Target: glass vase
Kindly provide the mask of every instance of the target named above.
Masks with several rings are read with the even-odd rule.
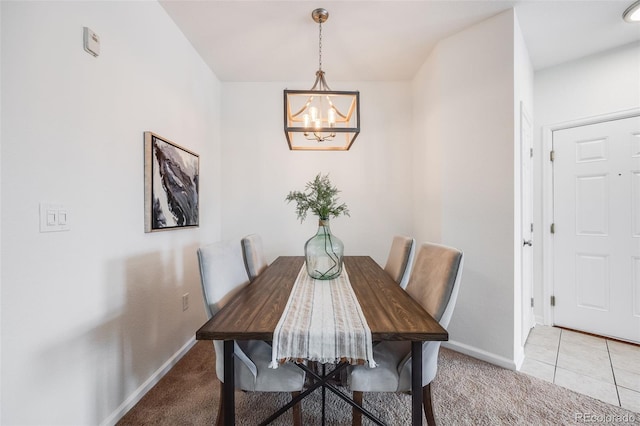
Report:
[[[331,232],[328,219],[320,219],[317,233],[305,243],[305,255],[307,272],[312,278],[322,280],[328,280],[336,278],[342,273],[344,246],[341,240],[334,236]]]

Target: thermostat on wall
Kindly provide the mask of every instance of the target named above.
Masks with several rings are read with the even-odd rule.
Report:
[[[96,57],[100,54],[100,39],[98,35],[88,27],[84,27],[83,30],[84,50]]]

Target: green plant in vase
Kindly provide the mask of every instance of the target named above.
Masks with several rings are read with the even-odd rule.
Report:
[[[305,255],[307,272],[314,279],[326,280],[336,278],[341,274],[344,249],[343,243],[331,233],[329,222],[330,218],[342,215],[350,216],[348,208],[345,203],[339,203],[338,193],[340,192],[330,181],[328,175],[318,174],[314,179],[306,184],[305,191],[291,191],[286,198],[287,202],[296,201],[296,213],[301,222],[305,220],[309,211],[318,216],[319,221],[317,233],[305,243]]]

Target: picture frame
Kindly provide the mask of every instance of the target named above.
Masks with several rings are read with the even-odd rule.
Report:
[[[164,138],[150,131],[144,131],[144,154],[145,232],[152,232],[188,228],[199,226],[199,155]]]

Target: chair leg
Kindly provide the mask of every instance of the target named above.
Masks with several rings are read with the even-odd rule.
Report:
[[[222,381],[219,381],[220,386],[219,387],[219,404],[217,417],[216,422],[216,426],[223,426],[224,418],[224,385]]]
[[[354,407],[352,409],[352,426],[361,426],[362,422],[362,413]],[[363,405],[363,392],[357,391],[353,391],[353,401],[362,408]]]
[[[431,393],[430,383],[423,387],[423,404],[425,416],[427,421],[427,425],[432,426],[436,426],[435,418],[433,412]]]
[[[302,426],[301,402],[299,402],[292,407],[293,423],[294,426]],[[300,395],[300,392],[296,391],[297,392],[291,392],[292,399]]]

